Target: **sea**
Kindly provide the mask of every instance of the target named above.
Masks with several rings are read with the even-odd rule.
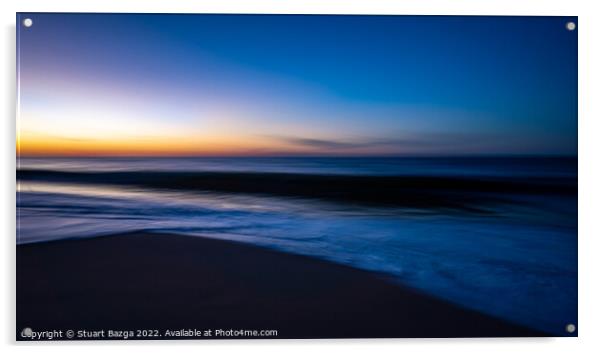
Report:
[[[381,274],[388,280],[452,303],[555,335],[563,335],[567,324],[577,324],[577,157],[498,156],[494,157],[260,157],[216,158],[202,157],[113,158],[101,157],[79,158],[19,158],[17,162],[17,245],[73,238],[96,237],[138,231],[179,234],[237,241],[290,253],[306,255]],[[319,176],[320,189],[337,186],[337,180],[346,181],[369,177],[373,183],[409,178],[415,181],[422,178],[438,181],[436,194],[455,199],[472,192],[469,187],[483,181],[507,187],[479,190],[480,195],[486,195],[487,203],[466,208],[429,207],[429,203],[404,203],[402,190],[399,203],[363,203],[370,197],[371,189],[359,191],[363,199],[351,200],[307,193],[307,186],[296,187],[295,181],[314,181],[311,176]],[[140,176],[151,180],[155,175],[172,176],[175,184],[183,175],[220,179],[232,175],[244,188],[223,188],[217,181],[206,188],[201,182],[193,188],[176,185],[131,182]],[[263,186],[260,178],[251,183],[244,180],[256,175],[279,176],[265,181],[278,186],[278,177],[289,180],[285,193],[276,186]],[[468,192],[445,181],[464,181]],[[480,199],[470,198],[465,203],[479,204]]]

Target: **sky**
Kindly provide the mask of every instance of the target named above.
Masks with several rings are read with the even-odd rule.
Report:
[[[567,31],[566,22],[578,20],[572,17],[462,17],[440,16],[184,15],[68,14],[22,13],[17,15],[17,56],[19,111],[17,126],[17,153],[22,156],[319,156],[524,155],[577,155],[577,30]],[[20,25],[26,17],[33,20],[31,28]]]

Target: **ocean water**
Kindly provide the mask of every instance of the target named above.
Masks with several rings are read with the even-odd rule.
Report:
[[[577,323],[577,161],[573,158],[513,158],[109,158],[22,158],[18,161],[17,222],[17,243],[22,244],[68,238],[91,237],[133,231],[165,232],[239,241],[292,253],[307,255],[386,274],[388,279],[448,301],[517,323],[559,335],[568,323]],[[334,198],[313,198],[304,193],[258,188],[262,193],[253,193],[253,185],[245,187],[244,192],[184,185],[158,188],[153,184],[132,182],[132,177],[122,178],[122,172],[136,172],[135,176],[153,176],[152,171],[173,174],[175,182],[184,173],[221,173],[215,179],[232,172],[244,183],[246,173],[281,173],[285,176],[334,176],[321,183],[337,183],[337,176],[437,177],[444,180],[435,186],[436,194],[452,199],[474,194],[487,197],[465,199],[471,208],[429,207],[429,203],[364,203],[362,198],[349,202]],[[480,190],[458,190],[455,184],[446,185],[446,179],[474,181],[513,181],[509,187]],[[546,185],[543,190],[513,187]],[[71,172],[58,177],[50,171]],[[26,175],[23,171],[37,170],[35,174]]]
[[[277,172],[315,174],[378,175],[441,175],[452,176],[456,175],[487,176],[533,176],[576,177],[577,167],[575,158],[557,158],[500,157],[496,158],[484,157],[408,157],[404,158],[386,157],[351,157],[347,158],[333,157],[266,157],[196,158],[179,157],[151,158],[97,158],[21,158],[16,161],[19,169],[36,169],[66,171],[146,171],[261,172]]]

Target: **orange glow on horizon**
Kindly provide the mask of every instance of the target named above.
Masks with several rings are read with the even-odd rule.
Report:
[[[17,136],[17,156],[25,157],[32,156],[116,156],[216,156],[264,154],[275,151],[287,151],[291,148],[276,145],[273,141],[268,142],[257,139],[252,140],[248,137],[236,139],[231,137],[227,138],[187,137],[164,137],[121,139],[77,139],[61,138],[45,136],[27,137]]]
[[[90,156],[137,156],[141,157],[148,156],[209,156],[259,156],[289,154],[319,153],[319,151],[289,144],[284,142],[266,138],[244,136],[212,137],[177,136],[173,137],[141,137],[105,139],[85,139],[39,135],[31,133],[27,134],[18,134],[16,144],[17,157],[67,157]]]

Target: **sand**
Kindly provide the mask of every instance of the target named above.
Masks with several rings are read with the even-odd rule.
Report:
[[[430,297],[415,290],[399,286],[382,275],[307,257],[289,254],[245,244],[199,237],[138,232],[129,234],[22,245],[17,246],[17,339],[21,341],[20,331],[27,326],[35,331],[52,330],[105,331],[104,340],[109,330],[125,331],[151,330],[154,337],[133,337],[142,339],[198,338],[249,338],[257,334],[237,335],[227,330],[277,330],[277,335],[273,333],[255,338],[446,337],[503,336],[541,336],[545,334],[516,325]],[[204,330],[211,330],[211,336],[203,336]],[[223,330],[224,335],[216,336],[216,330]],[[176,337],[165,337],[168,330]]]

